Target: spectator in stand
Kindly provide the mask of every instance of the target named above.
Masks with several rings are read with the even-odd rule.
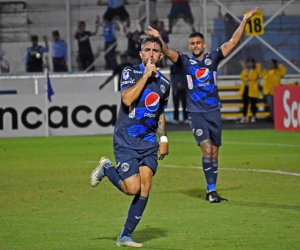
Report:
[[[115,30],[120,30],[120,29],[117,23],[109,20],[105,18],[105,16],[104,15],[102,24],[104,32],[105,42],[104,50],[105,56],[106,65],[105,69],[107,70],[111,70],[115,68],[117,65],[116,59],[115,52],[117,45],[117,41],[115,35]]]
[[[219,19],[224,22],[225,28],[225,41],[229,41],[232,37],[234,33],[237,29],[239,25],[229,13],[226,13],[224,17],[221,11],[221,7],[219,5],[219,10],[218,15]],[[236,75],[237,74],[242,71],[241,70],[240,66],[238,63],[241,59],[241,54],[239,51],[235,56],[222,67],[223,73],[225,75],[232,74]]]
[[[157,30],[159,31],[160,35],[165,43],[167,44],[169,43],[169,39],[168,30],[167,32],[164,28],[164,23],[163,21],[159,21],[157,25]],[[160,59],[159,67],[164,67],[166,66],[166,62],[167,58],[165,57],[163,57],[161,61]]]
[[[251,104],[251,109],[252,115],[250,121],[255,123],[256,119],[256,115],[257,109],[256,104],[259,97],[259,92],[258,81],[259,75],[256,69],[256,66],[254,58],[248,58],[247,63],[246,65],[242,60],[241,62],[243,69],[243,70],[240,76],[241,76],[242,85],[241,86],[240,93],[243,97],[243,116],[240,121],[241,123],[245,123],[247,120],[247,115],[249,101]]]
[[[64,40],[62,40],[60,39],[60,35],[58,30],[56,30],[52,32],[53,39],[52,46],[52,50],[53,66],[54,72],[67,72],[67,60],[68,56],[67,49],[67,45]]]
[[[138,16],[139,22],[141,29],[141,34],[144,34],[146,17],[146,2],[145,0],[141,0],[139,1],[138,12]],[[157,22],[158,20],[156,10],[156,0],[149,0],[149,11],[150,15],[149,17],[150,19],[150,23],[153,23],[155,21]]]
[[[163,21],[159,21],[157,25],[157,30],[159,31],[160,35],[165,43],[168,44],[169,42],[169,37],[167,29],[166,31],[164,27],[164,23]]]
[[[178,124],[179,122],[179,104],[181,101],[183,111],[183,115],[184,123],[188,124],[189,123],[188,119],[188,115],[186,109],[186,91],[184,85],[185,87],[185,80],[183,77],[181,69],[175,64],[171,64],[173,65],[170,68],[170,78],[172,86],[173,99],[174,107],[174,115],[173,122],[171,123]]]
[[[85,22],[83,21],[78,21],[77,24],[77,28],[75,32],[74,36],[78,41],[79,55],[81,63],[81,68],[82,70],[86,70],[94,61],[94,56],[92,50],[92,49],[89,38],[91,36],[95,36],[98,32],[98,31],[100,24],[99,17],[98,15],[95,24],[96,24],[94,32],[87,31],[85,30],[86,26]],[[88,71],[94,71],[95,67],[94,66]]]
[[[224,17],[221,11],[221,7],[219,5],[219,10],[218,15],[219,19],[223,21],[225,25],[225,40],[228,41],[232,38],[232,36],[238,27],[239,26],[232,16],[228,13],[224,14],[226,15]]]
[[[5,53],[0,47],[0,73],[2,74],[9,73],[10,69],[10,66],[7,60],[2,57],[6,54]]]
[[[277,60],[273,59],[270,62],[270,68],[266,70],[262,71],[261,69],[261,65],[259,62],[257,65],[258,71],[260,75],[263,79],[263,93],[267,100],[267,103],[269,107],[272,120],[274,120],[274,98],[273,100],[274,92],[274,87],[276,86],[280,86],[281,84],[281,79],[286,73],[286,68],[281,63],[278,67],[278,63]]]
[[[118,75],[118,91],[122,90],[121,89],[121,85],[120,81],[122,72],[125,67],[130,66],[134,66],[131,63],[127,62],[127,56],[124,54],[123,53],[120,57],[120,59],[121,63],[115,68],[113,72],[105,81],[99,88],[100,90],[108,83],[117,75]]]
[[[48,44],[48,40],[46,36],[43,37],[43,39],[45,43],[45,48],[39,45],[38,44],[38,36],[34,35],[32,37],[31,35],[31,40],[32,46],[27,49],[25,60],[25,66],[26,72],[31,72],[29,73],[38,72],[43,72],[43,56],[44,52],[48,52],[49,50]]]
[[[132,33],[133,34],[129,33],[128,44],[128,48],[126,53],[129,58],[130,56],[130,62],[135,65],[140,63],[141,61],[140,53],[141,49],[141,41],[140,36],[138,31],[137,30]]]
[[[169,34],[173,33],[172,32],[172,29],[174,24],[174,20],[182,17],[184,20],[186,22],[190,24],[192,29],[192,33],[196,32],[194,28],[194,20],[189,3],[189,0],[172,0],[172,4],[171,9],[169,16]]]
[[[113,20],[115,16],[118,16],[122,22],[123,24],[123,30],[125,34],[126,32],[128,27],[130,27],[130,18],[128,13],[124,6],[124,1],[122,0],[109,0],[109,3],[108,8],[104,14],[104,19],[111,21]]]

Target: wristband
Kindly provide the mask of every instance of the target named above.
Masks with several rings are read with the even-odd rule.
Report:
[[[168,142],[167,136],[161,136],[160,138],[160,142]]]

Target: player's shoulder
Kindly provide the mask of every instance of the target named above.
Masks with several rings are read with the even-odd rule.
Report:
[[[142,75],[143,73],[141,70],[139,65],[129,65],[124,68],[123,72],[127,71],[128,72],[135,75],[137,74],[140,75],[138,74]]]
[[[180,52],[177,52],[180,58],[183,58],[187,59],[190,57],[188,55]]]
[[[167,84],[170,85],[170,81],[171,80],[167,79],[167,77],[165,77],[162,73],[161,75],[161,80]]]
[[[206,57],[216,57],[220,55],[220,54],[223,55],[223,53],[221,49],[221,47],[218,48],[213,50],[211,50],[211,51],[206,53],[206,55],[205,53]]]

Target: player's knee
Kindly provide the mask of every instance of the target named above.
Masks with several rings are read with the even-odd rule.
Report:
[[[213,157],[213,155],[212,148],[210,147],[201,147],[202,151],[203,157],[211,157],[209,158]]]
[[[218,148],[217,150],[214,146],[213,150],[213,154],[212,157],[214,162],[218,161]]]
[[[128,195],[135,195],[139,193],[141,188],[139,188],[141,187],[135,184],[128,184],[130,185],[126,185],[125,188],[124,192]]]
[[[213,155],[213,150],[212,145],[210,140],[205,140],[201,142],[200,145],[199,145],[202,151],[203,157],[212,157]]]

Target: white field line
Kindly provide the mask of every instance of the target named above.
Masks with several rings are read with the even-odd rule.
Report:
[[[300,173],[296,173],[286,172],[279,170],[272,170],[254,169],[250,169],[232,168],[218,168],[219,170],[223,170],[240,171],[258,172],[272,173],[286,175],[299,176],[300,178]],[[158,165],[161,167],[178,168],[187,168],[198,169],[202,169],[202,167],[198,166],[185,166],[167,165]]]
[[[260,143],[244,142],[236,142],[224,141],[221,143],[226,144],[231,144],[242,145],[246,145],[263,146],[271,146],[288,147],[300,147],[300,145],[292,144],[286,144],[270,143]],[[193,140],[180,140],[176,139],[174,140],[170,140],[171,143],[173,141],[178,142],[195,143],[197,142]]]
[[[240,171],[256,172],[271,173],[284,175],[299,176],[300,178],[300,173],[285,172],[280,170],[271,170],[255,169],[251,169],[233,168],[217,168],[220,170]],[[202,169],[202,166],[186,166],[168,165],[159,165],[160,167],[173,168],[183,168],[198,169]],[[95,164],[99,162],[97,161],[84,161],[84,163],[91,164]]]

